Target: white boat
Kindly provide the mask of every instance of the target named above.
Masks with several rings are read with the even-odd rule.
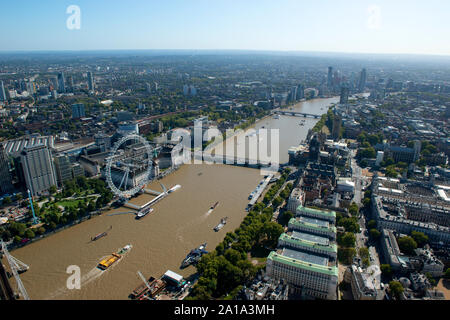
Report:
[[[150,213],[154,211],[154,209],[152,208],[146,208],[148,209],[144,209],[138,212],[137,216],[136,214],[136,219],[140,219],[144,217]]]

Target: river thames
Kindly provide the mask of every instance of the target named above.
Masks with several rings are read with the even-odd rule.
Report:
[[[140,220],[135,220],[133,214],[108,215],[115,212],[125,212],[130,210],[125,208],[113,209],[78,225],[67,229],[24,247],[13,251],[13,255],[30,266],[30,270],[20,275],[31,299],[127,299],[128,294],[142,282],[136,273],[140,271],[147,277],[159,277],[167,271],[171,270],[187,277],[196,271],[192,266],[182,270],[179,268],[183,259],[189,251],[207,241],[207,250],[213,250],[223,239],[226,233],[237,228],[245,216],[249,195],[263,178],[261,170],[227,165],[187,164],[160,181],[168,188],[180,183],[181,189],[174,192],[154,206],[154,212]],[[288,161],[287,149],[292,146],[296,146],[305,138],[308,131],[319,119],[306,118],[303,127],[300,124],[302,117],[280,116],[278,120],[268,116],[256,123],[253,128],[279,129],[280,142],[279,146],[280,164]],[[311,100],[297,104],[292,110],[316,114],[322,114],[326,112],[331,103],[337,103],[337,98]],[[99,261],[128,244],[134,245],[132,250],[110,268],[103,272],[96,268]],[[72,265],[80,266],[81,272],[81,290],[68,290],[65,284],[69,276],[65,270]],[[228,217],[228,221],[224,228],[218,232],[214,232],[213,227],[224,217]],[[94,242],[90,241],[91,237],[112,227],[107,236]],[[141,204],[149,200],[151,196],[142,195],[132,200],[132,203]],[[152,183],[149,187],[154,190],[161,190],[159,183]],[[210,207],[218,201],[218,206],[212,213],[207,214]]]

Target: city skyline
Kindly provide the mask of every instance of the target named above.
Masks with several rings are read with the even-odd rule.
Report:
[[[107,6],[104,1],[89,2],[80,0],[75,4],[70,1],[29,3],[22,1],[5,4],[5,10],[9,12],[20,12],[20,17],[6,16],[0,23],[2,29],[12,31],[5,34],[0,51],[69,50],[83,51],[88,50],[232,50],[325,52],[439,55],[450,56],[450,44],[442,42],[450,32],[450,25],[445,20],[445,14],[450,8],[450,4],[433,1],[424,2],[398,1],[391,3],[385,0],[375,1],[349,1],[337,4],[329,1],[317,4],[300,1],[248,1],[231,5],[223,1],[217,1],[212,5],[204,1],[189,2],[174,0],[164,4],[155,2],[141,3],[137,6],[116,2]],[[74,5],[78,6],[80,13],[78,22],[70,17],[77,13],[70,8]],[[72,30],[67,26],[71,23],[75,26]]]

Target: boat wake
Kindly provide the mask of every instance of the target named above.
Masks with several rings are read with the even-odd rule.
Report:
[[[210,209],[205,213],[204,217],[206,217],[210,215],[213,211],[215,209]]]
[[[81,287],[82,288],[89,283],[97,279],[103,275],[104,271],[101,270],[96,267],[92,269],[88,272],[88,273],[81,277],[80,285]],[[46,300],[52,300],[59,296],[70,293],[70,292],[74,290],[69,289],[66,287],[61,287],[51,294]],[[106,258],[108,256],[104,256],[102,259]]]
[[[80,285],[81,287],[82,288],[88,284],[99,278],[108,271],[114,269],[123,259],[128,253],[129,252],[125,252],[119,260],[106,270],[100,270],[99,268],[95,267],[92,269],[87,273],[81,277]],[[69,289],[66,287],[62,287],[53,292],[48,298],[47,296],[46,300],[53,300],[57,297],[66,294],[67,294],[74,290]],[[100,261],[108,257],[108,255],[107,255],[98,260],[100,260]]]

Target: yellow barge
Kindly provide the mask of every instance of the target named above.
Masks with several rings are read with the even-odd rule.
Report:
[[[112,253],[112,255],[104,259],[99,263],[97,267],[102,270],[106,270],[107,269],[116,262],[122,258],[123,254],[127,253],[132,247],[132,245],[126,245],[126,246],[118,251],[118,253]]]
[[[118,261],[121,257],[119,254],[113,253],[113,254],[100,262],[97,267],[102,270],[106,270],[108,268],[113,264]]]

